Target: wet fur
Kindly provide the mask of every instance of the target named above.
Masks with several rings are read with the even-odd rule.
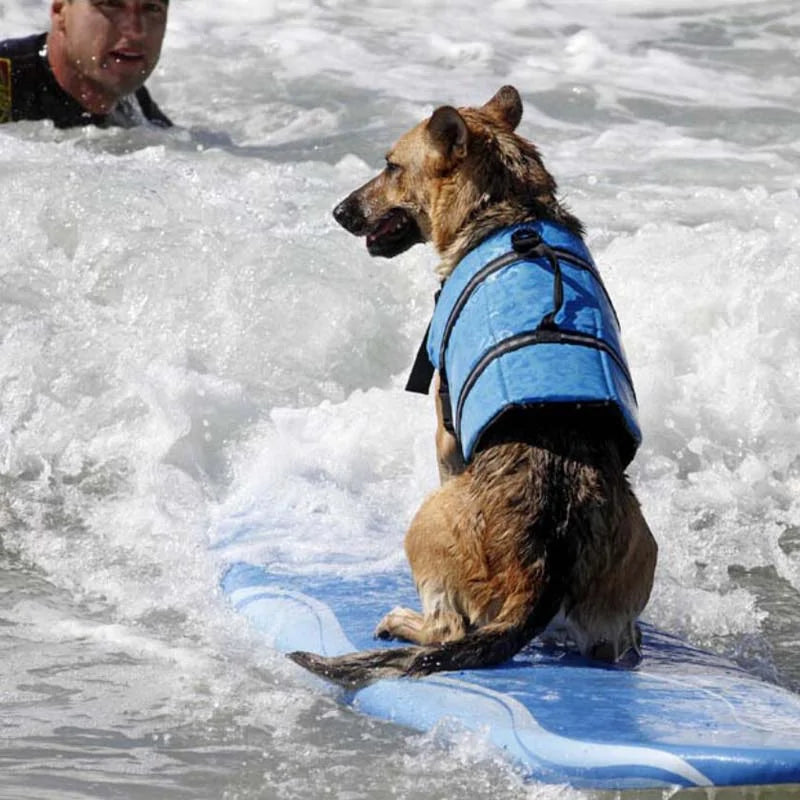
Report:
[[[326,658],[310,653],[290,654],[297,663],[341,685],[355,688],[383,678],[493,665],[506,660],[556,620],[584,655],[613,662],[630,650],[638,653],[640,637],[635,621],[649,598],[657,554],[656,545],[625,476],[617,447],[601,417],[593,419],[565,408],[508,412],[492,429],[469,464],[464,465],[454,438],[444,428],[437,398],[437,450],[442,486],[424,501],[407,531],[405,545],[423,610],[395,608],[378,623],[376,636],[411,641],[413,646]],[[365,237],[372,255],[392,257],[419,242],[431,242],[442,257],[438,272],[445,279],[463,256],[496,228],[536,219],[551,219],[580,234],[581,224],[556,198],[556,186],[534,145],[514,133],[523,112],[519,95],[513,87],[504,87],[481,108],[441,108],[402,137],[387,155],[387,169],[345,199],[333,213],[349,232]]]

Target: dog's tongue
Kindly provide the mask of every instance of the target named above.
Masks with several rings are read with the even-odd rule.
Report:
[[[404,213],[399,210],[393,210],[381,219],[367,236],[367,247],[384,237],[393,234],[402,228],[404,223]]]

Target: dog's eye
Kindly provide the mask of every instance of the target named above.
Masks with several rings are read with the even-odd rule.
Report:
[[[397,164],[391,161],[387,157],[386,161],[385,170],[388,173],[394,173],[400,171],[401,167]]]

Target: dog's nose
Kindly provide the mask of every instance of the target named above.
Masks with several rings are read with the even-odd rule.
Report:
[[[345,223],[348,216],[348,198],[337,204],[333,210],[333,215],[337,222],[344,227],[347,227]]]
[[[362,235],[365,231],[365,220],[358,203],[354,197],[350,195],[338,204],[333,210],[333,215],[337,222],[348,231],[356,235]]]

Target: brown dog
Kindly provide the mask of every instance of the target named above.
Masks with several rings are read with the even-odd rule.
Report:
[[[394,609],[377,625],[376,636],[409,640],[415,646],[367,651],[330,659],[307,653],[290,654],[297,663],[343,686],[358,687],[380,678],[494,665],[508,659],[555,620],[563,625],[582,654],[612,662],[631,649],[639,653],[640,636],[635,620],[649,599],[658,549],[623,472],[635,449],[627,446],[607,402],[597,404],[528,402],[512,404],[483,428],[473,448],[447,430],[448,398],[437,392],[437,450],[443,485],[423,502],[408,531],[404,544],[424,610]],[[506,86],[481,108],[442,107],[399,139],[387,156],[385,170],[338,205],[333,215],[349,232],[365,237],[370,254],[392,258],[417,243],[431,242],[440,255],[444,295],[451,272],[495,231],[523,224],[547,225],[582,248],[580,223],[556,200],[556,185],[534,146],[514,133],[523,112],[516,89]],[[540,345],[560,344],[578,336],[562,328],[566,278],[561,256],[534,235],[531,245],[544,266],[529,268],[553,282],[554,308],[527,337]],[[605,344],[594,342],[580,351],[596,354]],[[581,269],[594,275],[594,266],[583,262]]]

